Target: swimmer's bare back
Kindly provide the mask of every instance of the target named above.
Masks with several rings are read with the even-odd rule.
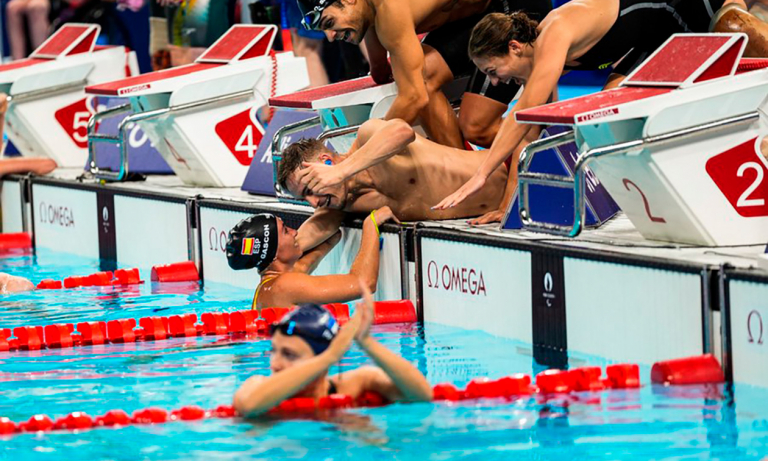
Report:
[[[417,135],[415,141],[400,153],[391,157],[385,161],[366,170],[373,187],[361,188],[356,196],[349,197],[345,211],[363,213],[388,205],[400,220],[409,221],[473,217],[498,208],[506,185],[507,169],[503,164],[489,177],[484,189],[454,208],[443,210],[432,210],[430,207],[458,188],[471,177],[484,159],[483,151],[474,152],[442,146]]]
[[[375,5],[386,3],[390,7],[392,12],[403,11],[402,7],[397,9],[397,3],[403,2],[409,5],[416,32],[420,34],[429,32],[445,24],[484,12],[489,5],[491,0],[373,0]],[[386,23],[377,20],[376,24],[380,26]],[[384,17],[385,21],[390,20],[392,17]],[[381,12],[381,6],[376,10]]]

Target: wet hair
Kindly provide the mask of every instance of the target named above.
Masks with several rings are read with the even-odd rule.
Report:
[[[293,143],[282,152],[282,158],[278,166],[277,179],[278,184],[285,190],[288,190],[287,185],[287,181],[293,172],[301,167],[302,162],[312,160],[322,153],[328,151],[323,142],[313,138],[305,138]]]
[[[471,59],[486,57],[493,57],[506,56],[509,52],[509,43],[513,40],[527,44],[533,43],[538,35],[538,22],[528,17],[526,13],[519,11],[508,15],[503,13],[490,13],[474,26],[469,42],[468,53]]]

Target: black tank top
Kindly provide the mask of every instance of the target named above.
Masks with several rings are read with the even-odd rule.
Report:
[[[722,6],[724,0],[620,0],[620,9],[617,19],[607,33],[586,53],[575,60],[580,64],[576,66],[566,66],[565,69],[594,70],[607,68],[632,51],[654,51],[673,34],[685,32],[707,32],[712,14]]]

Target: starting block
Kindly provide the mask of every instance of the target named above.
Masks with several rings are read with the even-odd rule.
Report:
[[[573,133],[554,141],[540,140],[530,144],[521,155],[519,166],[519,215],[525,228],[561,235],[578,236],[585,222],[587,164],[641,234],[648,239],[704,245],[758,244],[768,242],[768,163],[760,151],[760,142],[768,132],[768,71],[750,60],[744,72],[736,73],[747,38],[745,34],[679,34],[673,36],[623,82],[620,88],[517,112],[516,119],[522,123],[573,125]],[[573,190],[573,222],[569,226],[544,223],[531,218],[529,185],[554,186]],[[573,176],[532,172],[533,159],[538,152],[573,140],[580,149]]]
[[[558,143],[561,138],[573,136],[573,131],[567,127],[556,125],[543,129],[540,139],[557,145],[538,154],[530,166],[530,172],[567,177],[572,177],[578,156],[578,149],[574,142]],[[568,196],[569,192],[565,189],[543,185],[532,185],[529,192],[529,201],[531,208],[536,210],[535,220],[564,226],[570,223],[574,216],[573,204]],[[621,210],[591,170],[585,168],[586,187],[585,210],[585,226],[598,227],[617,214]],[[517,191],[502,221],[501,230],[521,229],[523,225],[519,215]]]
[[[97,110],[94,100],[82,91],[87,86],[126,77],[139,73],[135,54],[122,47],[100,47],[95,44],[101,29],[98,25],[73,23],[65,25],[49,38],[28,58],[0,66],[0,91],[8,95],[9,106],[6,115],[6,134],[23,155],[31,157],[49,157],[55,160],[60,167],[82,167],[87,157],[87,130],[89,119]]]
[[[131,123],[140,126],[168,164],[185,184],[208,187],[240,187],[265,132],[258,116],[259,109],[267,103],[269,97],[293,92],[308,86],[309,80],[305,61],[289,52],[276,54],[270,50],[278,29],[272,25],[235,25],[192,64],[89,87],[85,90],[89,95],[129,99],[128,103],[97,114],[89,125],[89,152],[90,170],[98,179],[123,180],[128,172],[128,139]],[[99,143],[117,144],[120,148],[119,170],[115,171],[100,170],[95,162],[95,146]],[[98,124],[104,119],[130,114],[119,123],[117,136],[97,133]]]

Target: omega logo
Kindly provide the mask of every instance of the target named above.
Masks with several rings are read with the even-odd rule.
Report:
[[[214,227],[210,227],[208,234],[209,246],[209,250],[213,251],[217,251],[226,252],[227,237],[227,233],[224,231],[219,231]]]
[[[75,225],[73,211],[68,207],[57,205],[51,205],[41,202],[38,209],[41,223],[58,225],[62,227],[74,227]]]
[[[107,207],[105,205],[102,210],[102,218],[104,222],[110,221],[109,220],[109,212]]]
[[[753,310],[748,314],[747,321],[748,343],[755,343],[759,345],[763,345],[763,320],[761,314],[757,310]],[[754,334],[757,334],[757,340],[755,340]]]
[[[446,291],[456,291],[466,294],[487,296],[487,292],[482,270],[477,270],[473,268],[461,267],[451,267],[447,265],[438,266],[438,264],[433,260],[428,263],[427,270],[427,284],[428,288],[443,289]]]

